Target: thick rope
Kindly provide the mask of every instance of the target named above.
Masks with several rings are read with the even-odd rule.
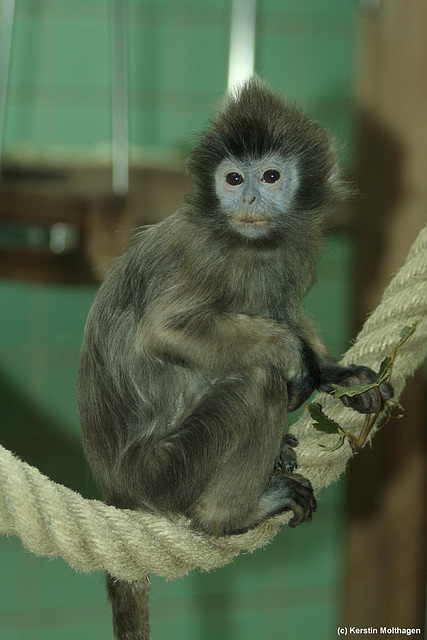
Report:
[[[244,534],[221,538],[211,537],[191,530],[183,517],[167,518],[144,512],[120,510],[97,501],[87,500],[69,489],[55,483],[5,449],[0,447],[0,532],[19,536],[26,548],[38,555],[61,556],[76,570],[87,572],[104,569],[117,578],[131,581],[153,573],[169,578],[182,576],[196,568],[210,570],[228,563],[243,550],[252,551],[267,544],[276,533],[280,525],[289,522],[290,513],[278,516]],[[416,331],[398,351],[393,371],[393,383],[396,399],[401,395],[407,378],[422,364],[427,352],[427,226],[420,234],[410,251],[406,263],[387,287],[380,305],[368,320],[344,359],[345,363],[363,364],[377,369],[382,359],[391,352],[403,328],[417,322]],[[304,415],[291,430],[301,440],[298,448],[299,472],[310,479],[316,492],[339,478],[353,454],[347,442],[337,452],[329,449],[337,442],[337,436],[320,433],[312,428],[310,416]],[[318,394],[316,400],[321,403],[327,413],[347,430],[357,433],[363,422],[363,417],[325,394]]]

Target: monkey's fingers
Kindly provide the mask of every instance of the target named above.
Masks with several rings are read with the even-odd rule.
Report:
[[[378,406],[380,401],[377,390],[375,388],[353,397],[345,395],[340,398],[344,405],[352,408],[361,413],[374,413],[378,410]],[[381,398],[381,409],[385,401],[386,401],[393,397],[394,392],[392,386],[387,382],[382,382],[379,387]]]

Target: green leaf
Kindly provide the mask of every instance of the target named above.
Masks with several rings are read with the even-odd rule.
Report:
[[[337,423],[327,416],[323,412],[321,405],[315,402],[305,405],[314,421],[312,426],[317,430],[329,434],[338,434],[342,432],[341,427]]]
[[[396,350],[403,345],[410,336],[414,333],[417,323],[416,321],[411,327],[407,326],[406,326],[401,330],[400,335],[400,340],[396,346],[395,345],[395,350]]]
[[[388,357],[384,358],[380,365],[379,371],[376,375],[376,383],[379,385],[387,376],[389,372],[389,369],[391,361],[391,357],[387,356]]]
[[[377,382],[369,383],[354,385],[346,387],[338,387],[330,394],[335,398],[339,398],[345,395],[352,397],[363,393],[378,386]]]
[[[410,327],[406,326],[401,330],[400,335],[400,340],[403,341],[407,339],[414,331],[417,323],[415,323]]]

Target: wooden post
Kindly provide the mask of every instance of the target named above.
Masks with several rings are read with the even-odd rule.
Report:
[[[389,278],[403,263],[408,250],[427,218],[427,0],[384,0],[373,10],[362,10],[359,23],[359,42],[356,98],[358,111],[359,157],[358,161],[358,186],[360,197],[356,205],[355,220],[357,239],[355,309],[358,328],[368,312],[374,309]],[[390,423],[376,436],[373,449],[363,451],[352,463],[349,474],[348,513],[345,548],[344,624],[361,628],[386,626],[424,629],[426,558],[426,392],[425,377],[419,375],[409,382],[402,402],[406,410],[404,419]]]

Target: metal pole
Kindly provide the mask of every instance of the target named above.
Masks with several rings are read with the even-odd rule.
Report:
[[[112,186],[114,194],[118,196],[123,196],[127,194],[129,187],[129,156],[128,125],[128,55],[127,32],[127,0],[112,0],[112,36],[111,40],[112,44],[112,174]]]
[[[1,165],[5,125],[6,103],[10,63],[14,17],[15,5],[15,0],[1,0],[0,7],[0,169]]]
[[[256,11],[256,0],[232,0],[231,19],[230,45],[229,60],[228,85],[229,89],[243,81],[254,73],[255,51]]]

